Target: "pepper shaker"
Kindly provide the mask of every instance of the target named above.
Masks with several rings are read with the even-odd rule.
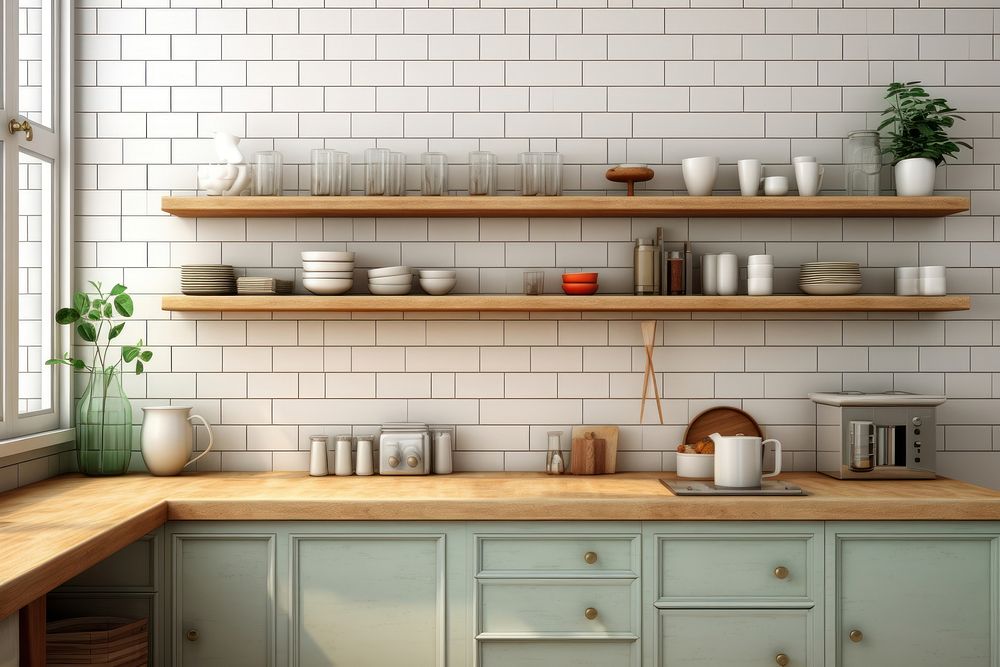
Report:
[[[374,474],[374,465],[373,440],[371,436],[362,436],[357,439],[356,467],[355,474],[362,476],[369,476]]]
[[[341,435],[336,437],[335,452],[335,468],[334,473],[338,476],[349,476],[353,473],[352,466],[352,452],[353,438],[349,435]]]

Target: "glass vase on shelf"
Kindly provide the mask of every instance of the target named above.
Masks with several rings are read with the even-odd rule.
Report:
[[[128,469],[131,455],[132,425],[132,407],[121,385],[121,371],[116,367],[94,369],[90,374],[89,381],[77,405],[76,423],[77,460],[79,472],[92,476],[123,475]]]
[[[882,154],[878,131],[858,130],[849,133],[846,141],[845,154],[846,188],[848,196],[878,196],[880,192],[880,177],[882,166]]]

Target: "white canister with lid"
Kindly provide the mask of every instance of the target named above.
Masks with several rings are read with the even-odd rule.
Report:
[[[919,283],[919,267],[897,267],[895,270],[895,294],[899,296],[914,296],[920,294]]]
[[[731,296],[738,293],[739,278],[738,257],[733,253],[720,253],[717,260],[718,265],[717,272],[717,294],[724,296]]]
[[[349,435],[341,435],[336,437],[335,450],[335,463],[334,474],[338,476],[347,476],[352,475],[353,471],[352,464],[352,453],[353,437]]]
[[[329,474],[328,453],[328,438],[324,435],[316,435],[310,437],[310,463],[309,474],[312,476],[325,476]]]
[[[946,295],[946,268],[943,266],[920,266],[919,271],[918,286],[920,295],[929,296],[941,296]]]
[[[370,436],[359,436],[357,440],[357,447],[355,473],[360,476],[369,476],[374,474],[374,453],[373,438]]]

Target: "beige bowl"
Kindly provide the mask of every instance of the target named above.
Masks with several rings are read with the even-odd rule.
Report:
[[[696,479],[714,479],[714,454],[677,453],[676,457],[677,477]]]

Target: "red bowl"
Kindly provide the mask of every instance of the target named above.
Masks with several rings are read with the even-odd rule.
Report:
[[[598,290],[598,284],[594,283],[567,283],[563,282],[562,287],[565,294],[570,295],[590,295],[595,294]]]
[[[566,273],[562,274],[563,283],[571,283],[596,284],[598,279],[598,273],[594,272],[587,272],[585,273]]]

